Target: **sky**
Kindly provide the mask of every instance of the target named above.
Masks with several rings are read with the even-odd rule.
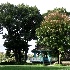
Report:
[[[3,3],[7,3],[8,2],[12,4],[16,5],[24,3],[26,5],[32,6],[36,6],[40,11],[41,14],[45,13],[49,10],[52,10],[57,7],[58,8],[62,8],[60,7],[66,8],[66,9],[69,13],[70,9],[70,0],[1,0],[0,3],[0,4]],[[4,39],[2,39],[2,35],[0,35],[0,52],[5,52],[5,49],[7,49],[3,47]],[[34,47],[35,45],[35,41],[33,40],[30,42],[28,43],[33,45],[29,48],[29,52],[31,55],[31,52],[30,51],[36,47]],[[7,32],[5,28],[4,31],[4,33],[3,34]]]

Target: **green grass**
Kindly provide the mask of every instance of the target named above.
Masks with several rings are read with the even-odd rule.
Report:
[[[70,67],[68,66],[43,66],[33,65],[29,66],[31,65],[0,65],[0,70],[70,70]]]

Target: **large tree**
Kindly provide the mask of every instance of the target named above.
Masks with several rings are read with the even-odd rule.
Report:
[[[40,46],[43,47],[45,46],[45,49],[51,49],[49,50],[54,49],[55,49],[54,52],[57,50],[58,55],[59,59],[58,57],[58,61],[60,64],[60,59],[61,53],[65,51],[66,49],[70,48],[69,45],[70,47],[70,20],[69,13],[65,10],[67,9],[61,8],[57,8],[53,10],[49,10],[46,14],[42,15],[44,16],[44,19],[39,28],[36,29],[36,35],[38,39],[37,42],[38,45],[42,45]]]
[[[6,34],[2,37],[6,39],[4,43],[5,48],[6,47],[8,52],[10,53],[11,49],[13,51],[15,56],[16,62],[21,62],[21,55],[22,51],[21,53],[22,50],[24,52],[25,50],[25,61],[27,57],[28,47],[28,41],[32,40],[30,39],[35,39],[35,29],[39,26],[42,19],[42,17],[39,11],[36,6],[32,7],[30,7],[27,5],[21,4],[17,5],[9,4],[11,3],[7,3],[5,4],[1,4],[0,7],[0,24],[1,22],[4,28],[5,26],[6,30],[7,28],[8,34]]]

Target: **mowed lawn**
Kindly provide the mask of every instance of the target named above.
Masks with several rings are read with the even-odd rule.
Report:
[[[70,66],[42,66],[30,65],[0,65],[0,70],[70,70]]]

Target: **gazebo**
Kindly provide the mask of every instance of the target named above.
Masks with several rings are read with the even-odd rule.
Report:
[[[38,50],[34,49],[30,52],[34,53],[34,56],[29,60],[32,62],[44,62],[42,63],[46,62],[50,62],[51,64],[51,54],[50,56],[51,50]]]

